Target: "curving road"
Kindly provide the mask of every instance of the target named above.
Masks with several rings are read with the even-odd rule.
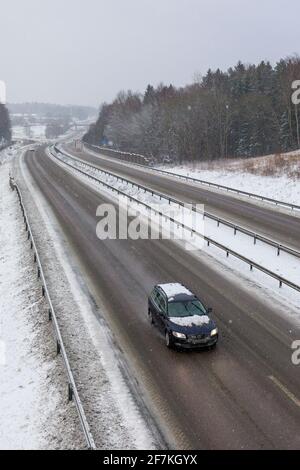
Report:
[[[110,202],[106,196],[97,193],[60,167],[46,156],[43,149],[25,154],[25,162],[36,184],[47,199],[57,217],[75,255],[80,269],[96,302],[104,308],[104,313],[126,357],[132,374],[140,385],[149,407],[172,447],[190,449],[300,449],[300,368],[291,364],[291,342],[300,338],[300,330],[283,319],[277,311],[266,304],[258,297],[232,281],[211,265],[207,255],[194,256],[170,241],[133,241],[129,240],[99,241],[96,236],[96,209],[100,203]],[[215,352],[178,353],[167,350],[161,337],[147,322],[147,295],[155,283],[175,280],[184,283],[204,299],[205,303],[214,309],[213,315],[221,331],[221,341]],[[191,198],[201,190],[179,184],[158,177],[155,182],[158,190],[168,189]],[[100,163],[111,169],[116,163]],[[246,205],[245,212],[250,214],[252,205]],[[143,183],[149,184],[149,177],[145,173]],[[133,174],[131,167],[127,173]],[[235,200],[230,203],[235,207]]]
[[[258,233],[297,250],[300,250],[300,217],[294,216],[284,212],[280,212],[271,206],[263,206],[253,202],[249,202],[228,194],[224,191],[215,191],[211,189],[205,189],[199,185],[156,173],[150,171],[141,167],[131,165],[127,165],[115,159],[100,155],[98,156],[86,150],[82,151],[75,150],[73,146],[69,144],[66,148],[67,151],[103,169],[140,183],[153,189],[174,197],[188,203],[192,202],[206,205],[204,210],[224,218],[232,222],[237,223]]]

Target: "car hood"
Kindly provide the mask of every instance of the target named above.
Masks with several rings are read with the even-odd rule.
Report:
[[[216,327],[214,322],[206,315],[200,316],[196,316],[184,317],[179,318],[175,317],[169,318],[169,326],[176,331],[181,332],[187,334],[208,334]]]

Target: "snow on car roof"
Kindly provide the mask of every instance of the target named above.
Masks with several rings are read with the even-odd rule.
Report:
[[[182,284],[176,283],[171,283],[167,284],[162,284],[157,287],[159,287],[164,291],[167,296],[169,300],[175,297],[176,296],[182,295],[191,296],[195,297],[195,295],[184,286]]]

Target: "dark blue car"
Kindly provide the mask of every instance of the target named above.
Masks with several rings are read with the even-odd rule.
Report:
[[[218,328],[214,322],[209,316],[211,309],[206,309],[200,300],[191,292],[181,284],[170,284],[156,285],[148,300],[148,313],[151,324],[157,326],[165,338],[167,348],[177,347],[190,349],[195,348],[214,348],[217,344],[219,336]]]

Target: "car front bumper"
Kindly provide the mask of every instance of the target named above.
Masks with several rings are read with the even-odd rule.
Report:
[[[175,347],[186,349],[202,349],[209,348],[215,346],[218,342],[219,336],[215,336],[205,340],[197,341],[192,341],[188,339],[184,340],[175,338],[173,343]]]

